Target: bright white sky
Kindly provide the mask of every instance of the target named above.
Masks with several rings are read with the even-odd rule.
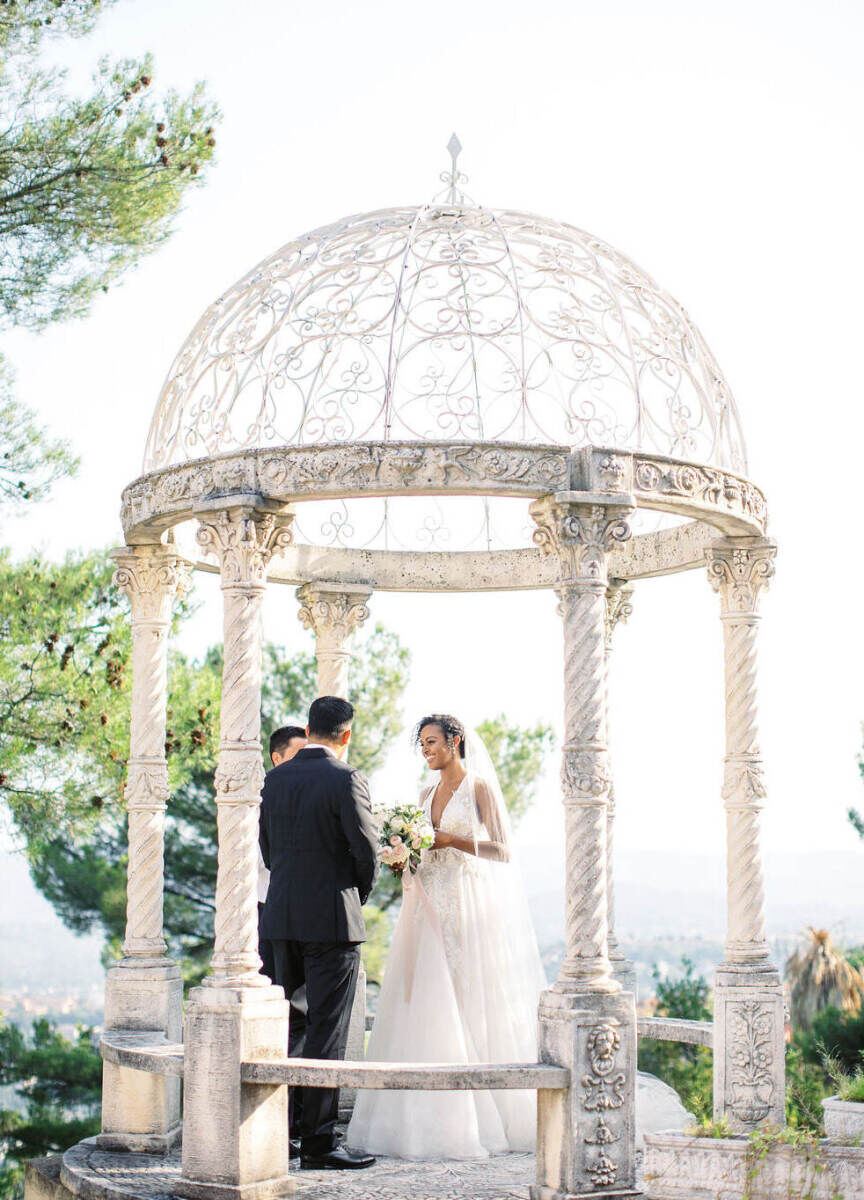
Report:
[[[225,111],[215,171],[187,205],[171,242],[98,303],[89,319],[34,336],[15,333],[3,345],[19,372],[18,393],[82,454],[81,476],[57,489],[56,498],[3,531],[17,554],[37,545],[52,553],[118,541],[120,489],[138,474],[152,409],[172,356],[206,305],[257,261],[302,232],[352,212],[427,200],[438,189],[451,130],[460,134],[469,193],[482,204],[534,211],[590,229],[632,257],[686,305],[719,358],[740,406],[754,480],[767,492],[780,551],[776,581],[764,601],[762,721],[770,790],[765,843],[773,851],[857,848],[844,810],[864,801],[856,760],[861,741],[862,585],[858,448],[864,440],[860,374],[862,246],[862,7],[849,2],[638,0],[438,0],[432,5],[392,0],[244,0],[121,0],[90,38],[62,50],[77,80],[100,55],[157,54],[154,88],[183,87],[202,77]],[[638,584],[632,623],[619,630],[615,654],[613,728],[619,803],[617,846],[703,852],[721,849],[722,663],[718,602],[702,573]],[[474,721],[501,709],[517,720],[560,722],[560,630],[550,594],[520,596],[376,597],[372,612],[411,646],[415,661],[405,720],[442,705]],[[267,605],[267,634],[293,648],[306,645],[291,591],[276,588]],[[524,834],[536,843],[560,829],[555,765]],[[185,644],[196,650],[219,636],[218,588],[211,577],[199,584],[206,603]],[[414,784],[417,768],[405,750],[396,755],[380,783],[382,799]]]

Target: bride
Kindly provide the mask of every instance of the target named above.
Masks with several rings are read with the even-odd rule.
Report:
[[[438,781],[423,791],[420,802],[435,831],[435,840],[414,876],[404,875],[403,898],[367,1051],[368,1060],[464,1063],[536,1062],[537,1052],[537,1003],[545,979],[520,874],[514,862],[509,820],[496,775],[482,741],[451,715],[433,713],[418,724],[415,739],[431,771],[438,772]],[[537,1094],[533,1091],[362,1091],[358,1092],[347,1143],[374,1153],[412,1159],[472,1158],[535,1147]]]

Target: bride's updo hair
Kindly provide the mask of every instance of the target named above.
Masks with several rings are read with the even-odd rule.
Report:
[[[455,738],[459,736],[460,740],[458,749],[460,758],[464,759],[466,754],[465,733],[465,726],[453,715],[436,713],[425,717],[416,725],[413,739],[415,746],[420,747],[422,730],[429,725],[436,725],[442,730],[447,744],[452,753],[455,747]]]

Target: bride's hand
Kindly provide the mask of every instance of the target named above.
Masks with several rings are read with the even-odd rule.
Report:
[[[436,829],[435,834],[435,838],[432,849],[440,849],[454,845],[453,844],[453,835]]]

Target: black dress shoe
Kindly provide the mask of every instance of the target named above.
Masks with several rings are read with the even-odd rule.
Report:
[[[301,1156],[301,1166],[305,1169],[315,1169],[319,1170],[362,1169],[373,1166],[376,1160],[374,1156],[352,1151],[340,1145],[335,1147],[323,1154],[312,1156]]]
[[[301,1144],[299,1139],[289,1139],[289,1159],[295,1159],[301,1157]]]

